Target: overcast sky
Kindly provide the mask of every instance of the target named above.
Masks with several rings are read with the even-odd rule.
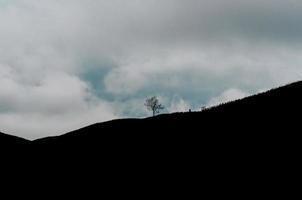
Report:
[[[123,117],[144,117],[150,115],[143,106],[145,97],[157,95],[166,107],[165,112],[185,111],[191,108],[196,110],[205,105],[212,105],[241,97],[287,83],[302,79],[302,1],[296,0],[140,0],[0,0],[0,131],[31,139],[60,134],[93,123]]]

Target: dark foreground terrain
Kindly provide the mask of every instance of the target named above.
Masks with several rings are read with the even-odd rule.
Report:
[[[1,149],[6,148],[16,151],[22,152],[24,157],[39,160],[40,164],[49,163],[58,167],[68,163],[72,168],[85,165],[86,172],[95,169],[106,168],[102,171],[106,176],[119,177],[127,176],[127,180],[136,177],[153,179],[167,177],[170,183],[191,179],[190,184],[206,179],[208,186],[219,180],[223,184],[227,185],[236,180],[239,185],[248,179],[251,183],[261,178],[257,184],[264,187],[268,180],[270,185],[278,182],[286,177],[297,177],[296,170],[300,168],[301,146],[302,82],[298,82],[286,86],[240,100],[221,105],[201,112],[166,114],[144,119],[122,119],[96,124],[56,137],[45,138],[33,141],[28,141],[18,138],[1,134],[0,139]],[[164,181],[157,184],[165,184]]]

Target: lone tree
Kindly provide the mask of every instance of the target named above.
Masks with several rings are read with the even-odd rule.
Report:
[[[149,111],[152,111],[153,115],[154,116],[159,113],[161,112],[159,111],[164,109],[164,107],[161,103],[160,105],[158,98],[156,96],[152,96],[154,97],[148,98],[146,99],[145,104],[144,104]]]

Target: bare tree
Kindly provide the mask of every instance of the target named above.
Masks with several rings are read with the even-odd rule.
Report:
[[[161,112],[159,111],[164,109],[164,107],[161,103],[160,105],[158,98],[156,96],[152,96],[154,97],[148,98],[146,99],[145,104],[144,104],[149,111],[152,111],[153,115],[154,116],[159,113]]]

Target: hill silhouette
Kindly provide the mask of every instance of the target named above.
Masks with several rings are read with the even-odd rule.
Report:
[[[14,147],[18,147],[19,145],[23,145],[28,144],[31,142],[25,139],[10,135],[6,134],[0,132],[0,148],[9,147],[13,148]]]
[[[43,144],[56,145],[63,145],[67,144],[72,146],[82,144],[95,143],[99,144],[101,142],[111,138],[115,143],[127,141],[131,143],[141,140],[159,142],[164,139],[171,140],[176,139],[176,136],[190,140],[189,137],[210,137],[214,136],[207,130],[218,131],[226,130],[224,133],[220,132],[219,135],[230,136],[235,133],[240,134],[242,137],[247,136],[248,132],[253,130],[254,135],[263,131],[268,131],[263,136],[269,134],[274,130],[279,132],[283,130],[289,132],[295,128],[299,128],[301,111],[302,93],[302,81],[291,84],[249,97],[210,108],[202,112],[179,113],[165,114],[154,117],[143,119],[121,119],[92,125],[66,134],[61,136],[44,138],[32,142],[37,145]],[[109,145],[108,141],[104,143]]]
[[[106,180],[106,185],[114,184],[117,179],[126,188],[133,186],[141,191],[151,192],[154,184],[166,192],[171,192],[177,194],[185,189],[199,191],[195,182],[203,182],[202,188],[213,194],[219,189],[220,193],[229,193],[231,186],[242,192],[253,192],[254,184],[269,192],[268,186],[277,188],[282,182],[294,187],[288,177],[295,177],[300,168],[300,138],[302,102],[302,82],[296,82],[285,86],[239,100],[221,105],[199,112],[165,114],[143,119],[120,119],[92,125],[60,136],[44,138],[32,141],[28,141],[16,137],[0,134],[0,144],[18,150],[27,161],[20,163],[23,167],[25,163],[35,163],[34,169],[40,168],[51,172],[55,169],[65,176],[80,178],[93,177],[97,180]],[[147,181],[149,191],[143,186]],[[184,197],[188,197],[189,193],[185,192]],[[137,184],[131,185],[134,180]],[[175,188],[180,189],[176,193]]]
[[[59,136],[44,138],[28,142],[24,139],[0,133],[0,140],[1,144],[29,144],[33,146],[42,148],[71,149],[84,151],[100,149],[108,147],[112,148],[115,147],[128,149],[135,148],[154,149],[155,147],[166,148],[176,147],[178,145],[190,147],[189,143],[196,143],[214,139],[218,142],[226,139],[230,142],[232,137],[237,140],[241,139],[262,141],[267,140],[272,140],[282,133],[294,134],[300,127],[300,117],[302,109],[302,82],[297,82],[285,86],[239,100],[227,103],[199,112],[194,112],[165,114],[153,117],[142,119],[120,119],[96,124]],[[274,137],[269,136],[274,135]]]

